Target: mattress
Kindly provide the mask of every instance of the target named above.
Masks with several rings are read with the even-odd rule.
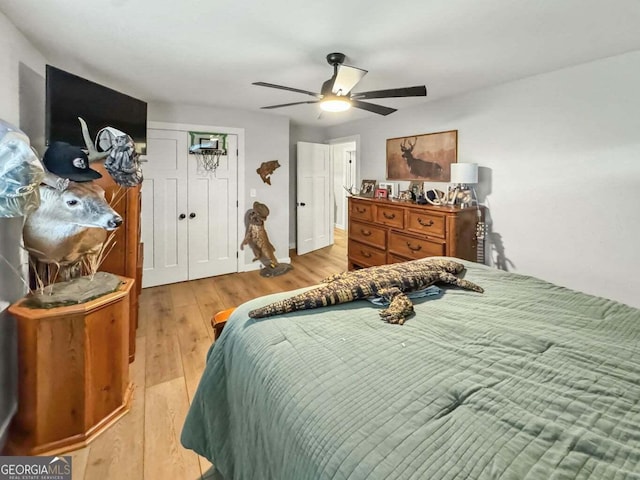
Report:
[[[182,445],[208,458],[226,480],[421,479],[640,479],[640,310],[613,301],[580,293],[533,278],[466,262],[465,278],[485,288],[484,295],[442,285],[442,295],[415,299],[415,315],[403,325],[389,325],[379,318],[376,307],[366,300],[261,319],[248,318],[249,310],[290,296],[294,291],[261,297],[238,307],[208,354],[206,367],[184,424]]]

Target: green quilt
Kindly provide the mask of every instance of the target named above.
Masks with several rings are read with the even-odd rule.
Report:
[[[182,444],[211,460],[226,480],[551,479],[640,479],[640,311],[610,300],[582,294],[535,279],[464,262],[468,269],[465,277],[486,289],[484,295],[443,286],[443,296],[415,300],[416,314],[402,326],[383,323],[371,303],[364,301],[262,319],[249,319],[247,313],[252,309],[289,296],[291,292],[259,298],[240,306],[231,316],[221,337],[210,351],[206,367],[183,428]]]

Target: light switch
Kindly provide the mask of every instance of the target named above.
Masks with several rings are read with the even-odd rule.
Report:
[[[250,197],[254,198],[255,196],[256,198],[256,189],[252,189],[254,188],[250,189]]]

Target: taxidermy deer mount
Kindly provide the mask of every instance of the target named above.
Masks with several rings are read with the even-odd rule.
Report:
[[[92,182],[74,182],[47,172],[42,183],[39,187],[40,197],[40,206],[26,217],[23,229],[24,248],[29,252],[37,274],[45,284],[53,282],[48,266],[57,266],[64,281],[78,273],[80,265],[89,257],[96,257],[102,253],[109,232],[118,228],[123,222],[122,217],[113,209],[105,198],[105,190]],[[95,161],[105,158],[109,152],[97,152],[90,139],[86,123],[80,118],[89,161]],[[44,275],[45,270],[50,275]]]

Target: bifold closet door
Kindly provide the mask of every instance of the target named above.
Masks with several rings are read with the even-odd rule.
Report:
[[[147,162],[143,164],[144,180],[142,184],[142,241],[144,245],[144,258],[142,287],[148,287],[188,280],[188,187],[188,135],[182,131],[149,129],[147,140]]]
[[[199,173],[195,158],[190,158],[188,164],[188,213],[187,217],[188,227],[188,278],[191,280],[229,273],[237,272],[238,233],[237,180],[238,161],[237,156],[237,135],[227,135],[227,155],[220,156],[218,169],[213,173]]]

